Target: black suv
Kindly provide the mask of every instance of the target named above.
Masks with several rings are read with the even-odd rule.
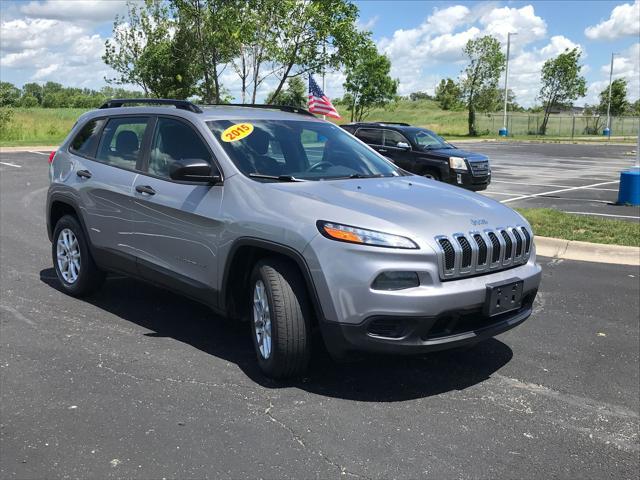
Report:
[[[429,130],[404,123],[382,122],[366,123],[362,122],[343,125],[341,127],[387,157],[397,165],[407,171],[475,191],[486,189],[490,183],[491,173],[488,157],[460,149],[448,143],[441,137]]]

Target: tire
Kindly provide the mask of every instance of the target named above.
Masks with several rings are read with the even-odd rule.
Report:
[[[52,246],[52,260],[56,274],[64,292],[73,296],[84,296],[94,292],[100,288],[106,275],[96,265],[89,250],[87,240],[83,229],[75,216],[65,214],[57,223],[54,230]],[[67,261],[59,260],[58,253]]]
[[[440,175],[432,171],[428,171],[428,170],[422,173],[422,175],[426,178],[432,179],[438,181],[442,180],[441,179]]]
[[[249,285],[250,325],[252,338],[260,368],[267,376],[277,379],[299,376],[306,370],[310,358],[311,342],[310,308],[304,281],[297,267],[282,259],[270,258],[258,262],[254,267]],[[261,315],[265,305],[268,306],[267,318]],[[263,289],[262,296],[257,292]],[[267,328],[270,335],[267,339]]]

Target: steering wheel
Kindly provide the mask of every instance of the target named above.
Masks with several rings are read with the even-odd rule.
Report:
[[[321,161],[308,168],[307,171],[308,172],[322,171],[326,169],[322,167],[330,167],[334,164],[328,161]]]

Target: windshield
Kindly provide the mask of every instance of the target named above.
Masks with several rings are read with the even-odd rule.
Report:
[[[401,171],[390,162],[381,157],[359,142],[352,136],[333,124],[309,121],[271,120],[220,120],[206,122],[209,127],[237,168],[247,175],[256,179],[289,180],[325,180],[351,178],[387,177],[404,175]]]
[[[433,132],[426,130],[417,130],[414,134],[414,140],[417,145],[424,150],[435,149],[446,149],[455,148],[444,140],[444,139]]]

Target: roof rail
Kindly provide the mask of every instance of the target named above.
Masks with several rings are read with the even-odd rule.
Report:
[[[372,123],[383,124],[392,125],[407,126],[411,126],[410,124],[403,122],[393,122],[381,121],[377,121],[379,122],[374,122]]]
[[[140,104],[172,105],[179,109],[190,111],[196,113],[202,113],[202,110],[196,105],[186,100],[164,99],[138,98],[133,98],[129,99],[113,99],[109,100],[99,107],[100,109],[117,108],[125,105]]]
[[[306,115],[311,116],[315,118],[315,115],[307,110],[299,107],[284,105],[260,104],[206,104],[202,106],[220,106],[243,107],[252,108],[269,109],[273,109],[291,113]]]

